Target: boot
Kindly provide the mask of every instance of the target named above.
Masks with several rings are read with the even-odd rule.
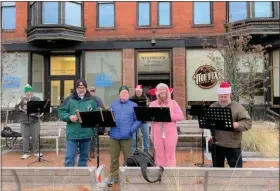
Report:
[[[95,152],[96,151],[92,150],[90,152],[90,158],[95,158]]]

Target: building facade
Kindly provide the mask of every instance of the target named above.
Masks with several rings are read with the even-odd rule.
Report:
[[[132,91],[137,84],[143,84],[145,91],[156,86],[160,81],[174,88],[173,98],[179,103],[183,110],[193,103],[216,100],[216,81],[217,71],[209,66],[208,50],[203,49],[202,43],[206,39],[210,42],[214,42],[216,37],[225,32],[224,25],[228,21],[234,23],[233,28],[236,32],[244,32],[252,35],[254,42],[265,45],[270,43],[269,56],[273,69],[270,74],[268,94],[260,94],[256,101],[261,104],[267,101],[275,101],[279,95],[279,2],[2,2],[2,44],[6,52],[7,62],[14,66],[10,73],[4,75],[3,91],[5,102],[1,105],[9,103],[13,106],[23,92],[23,88],[27,82],[32,85],[35,94],[43,99],[49,99],[54,108],[58,107],[74,88],[74,81],[79,78],[85,78],[90,86],[95,86],[99,97],[108,105],[118,97],[118,89],[120,85],[127,85]],[[207,69],[207,75],[211,77],[211,83],[202,81],[205,77],[199,71]],[[241,22],[246,24],[240,25]]]

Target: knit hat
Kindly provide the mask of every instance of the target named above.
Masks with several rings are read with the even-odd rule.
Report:
[[[135,89],[135,90],[139,90],[143,91],[143,86],[141,85],[137,85]]]
[[[231,91],[231,87],[230,83],[226,82],[222,82],[218,87],[217,90],[217,94],[229,94],[233,91]]]
[[[86,80],[82,79],[78,79],[75,84],[76,89],[78,86],[85,86],[83,87],[87,88],[87,84]]]
[[[129,88],[126,86],[121,86],[119,89],[119,93],[123,90],[127,90],[129,93]]]
[[[24,90],[25,94],[27,92],[32,92],[32,87],[28,84],[26,84],[25,88],[24,86]]]

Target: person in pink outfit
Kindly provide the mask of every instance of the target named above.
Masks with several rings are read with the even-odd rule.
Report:
[[[154,146],[155,161],[157,166],[174,167],[176,166],[176,148],[178,137],[176,123],[178,121],[184,120],[184,116],[182,111],[177,102],[171,99],[171,94],[174,90],[166,85],[167,84],[161,83],[156,86],[156,95],[157,99],[150,103],[149,107],[170,107],[170,113],[172,122],[167,122],[162,124],[161,122],[154,122],[151,126],[151,140]]]

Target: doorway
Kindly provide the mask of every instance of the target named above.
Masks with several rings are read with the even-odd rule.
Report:
[[[74,86],[75,82],[78,78],[79,70],[79,62],[77,62],[76,57],[73,55],[55,55],[50,57],[49,68],[48,84],[49,90],[48,92],[51,104],[54,108],[58,108],[68,96],[72,95],[71,94],[74,90]]]

